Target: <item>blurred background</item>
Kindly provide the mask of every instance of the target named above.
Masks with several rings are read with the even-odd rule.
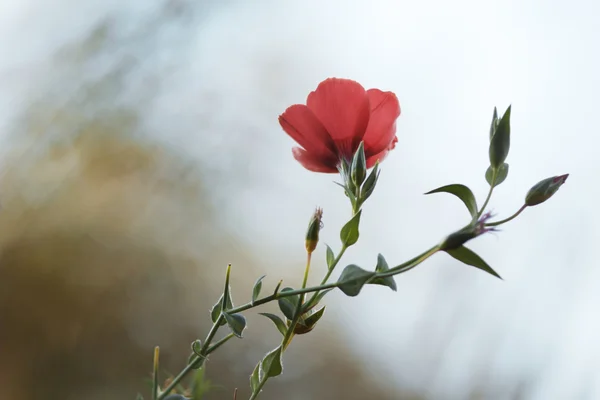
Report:
[[[364,207],[360,240],[341,263],[373,268],[380,251],[393,266],[423,251],[466,222],[464,206],[450,195],[422,196],[424,192],[449,183],[467,183],[482,202],[486,192],[488,131],[493,109],[513,105],[509,178],[497,189],[490,204],[499,219],[519,209],[529,188],[543,178],[570,172],[568,183],[547,203],[528,210],[496,234],[483,236],[470,245],[504,277],[503,282],[442,254],[397,279],[397,293],[380,286],[365,288],[357,299],[331,292],[325,317],[311,334],[297,338],[286,355],[284,375],[269,382],[261,399],[600,399],[600,276],[594,244],[600,240],[596,157],[600,58],[598,52],[600,3],[591,0],[421,1],[330,1],[52,0],[2,0],[0,8],[0,399],[133,399],[138,391],[147,395],[153,346],[160,345],[164,375],[177,373],[186,362],[191,341],[206,336],[209,309],[220,294],[226,263],[233,263],[233,297],[236,304],[248,301],[254,280],[266,272],[265,291],[282,278],[292,286],[300,284],[304,259],[303,237],[311,214],[317,204],[325,209],[321,241],[339,249],[338,231],[351,211],[333,175],[310,174],[291,158],[292,140],[281,131],[276,118],[289,105],[302,102],[321,80],[331,76],[356,79],[366,87],[395,91],[403,111],[398,123],[398,145],[386,160],[376,192]],[[236,386],[239,398],[248,398],[248,376],[262,355],[277,345],[279,335],[270,322],[250,311],[244,340],[234,340],[212,357],[205,374],[215,386],[206,399],[230,399]],[[316,253],[311,282],[316,284],[325,268],[323,245]]]

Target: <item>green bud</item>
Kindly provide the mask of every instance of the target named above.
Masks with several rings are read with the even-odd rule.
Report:
[[[361,186],[365,179],[367,170],[366,165],[366,159],[364,149],[364,145],[362,141],[353,157],[350,174],[352,182],[357,188]]]
[[[567,178],[568,178],[569,174],[562,175],[545,179],[539,182],[530,189],[526,195],[525,200],[525,204],[528,206],[534,206],[540,204],[544,202],[554,195],[561,186],[565,183]]]
[[[509,152],[510,144],[510,126],[511,106],[509,106],[497,125],[490,140],[489,157],[492,168],[496,169],[500,168],[505,161]]]
[[[319,233],[322,226],[322,217],[323,211],[321,208],[317,208],[314,213],[309,223],[306,235],[305,246],[308,253],[312,253],[315,249],[318,243],[319,239]]]

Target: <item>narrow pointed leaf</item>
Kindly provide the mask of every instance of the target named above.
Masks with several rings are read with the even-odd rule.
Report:
[[[426,195],[436,193],[449,193],[454,195],[460,199],[465,205],[473,218],[477,216],[478,211],[475,197],[471,189],[464,185],[460,184],[451,184],[430,191],[424,194]]]
[[[239,338],[243,338],[242,337],[243,332],[246,327],[246,321],[245,317],[241,314],[231,314],[224,312],[223,314],[228,325],[234,335]]]
[[[491,122],[489,134],[490,142],[492,138],[495,131],[497,127],[498,121],[498,116],[497,109],[498,108],[494,107],[492,122]]]
[[[361,190],[361,201],[364,202],[370,197],[374,190],[381,171],[377,168],[379,167],[379,162],[377,162],[371,171],[364,184]]]
[[[357,296],[360,292],[362,288],[375,274],[374,272],[367,271],[353,264],[351,264],[344,269],[338,280],[340,290],[345,294],[352,297]]]
[[[252,296],[251,304],[253,305],[254,303],[258,298],[260,294],[262,287],[262,280],[267,276],[265,275],[264,275],[257,279],[257,280],[254,285],[253,289]]]
[[[329,269],[331,269],[335,260],[335,257],[333,252],[331,248],[327,245],[326,246],[326,260],[328,268]]]
[[[299,335],[308,333],[314,329],[317,323],[323,315],[326,307],[325,306],[306,317],[301,319],[296,326],[294,333]]]
[[[500,275],[495,272],[481,257],[471,250],[463,246],[461,246],[454,249],[445,251],[454,258],[468,265],[475,267],[484,271],[500,279],[502,279]]]
[[[509,106],[499,122],[497,127],[490,142],[489,153],[490,163],[492,167],[499,168],[505,161],[509,152],[510,144],[510,128],[511,106]]]
[[[315,298],[314,300],[310,301],[304,305],[303,306],[303,311],[305,312],[316,306],[328,292],[330,292],[334,288],[330,288],[319,292]]]
[[[392,275],[388,277],[376,277],[371,280],[368,284],[376,284],[386,286],[393,290],[393,291],[397,291],[397,286]],[[389,270],[389,267],[383,255],[378,254],[377,266],[376,267],[376,272],[384,272]]]
[[[283,336],[285,336],[287,332],[287,327],[283,320],[278,316],[274,314],[268,313],[258,313],[270,319],[275,325],[279,331]]]
[[[230,284],[229,286],[231,268],[231,264],[228,264],[226,272],[225,286],[224,289],[222,301],[221,310],[224,311],[230,308],[228,304],[233,304],[230,295]]]
[[[359,228],[360,218],[362,210],[355,214],[350,221],[345,224],[340,233],[340,237],[342,244],[348,247],[351,246],[357,242],[359,237]]]

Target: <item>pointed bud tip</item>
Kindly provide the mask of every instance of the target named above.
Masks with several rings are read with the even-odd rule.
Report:
[[[323,214],[323,208],[317,207],[314,212],[309,223],[307,231],[305,241],[305,245],[306,249],[310,254],[314,251],[318,243],[319,239],[319,233],[323,226],[322,220]]]

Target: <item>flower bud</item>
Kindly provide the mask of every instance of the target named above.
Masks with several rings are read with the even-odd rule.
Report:
[[[305,246],[308,253],[312,253],[315,249],[318,243],[319,239],[319,232],[322,227],[322,217],[323,211],[321,208],[317,208],[314,213],[309,223],[306,235]]]
[[[554,195],[559,188],[564,184],[569,175],[568,173],[563,175],[557,176],[550,178],[545,179],[539,182],[530,189],[526,195],[525,200],[525,204],[528,206],[534,206],[540,204],[544,202]]]
[[[364,181],[366,177],[366,173],[367,169],[366,165],[366,161],[363,142],[361,142],[353,158],[351,168],[351,179],[353,183],[357,188],[361,186]]]

